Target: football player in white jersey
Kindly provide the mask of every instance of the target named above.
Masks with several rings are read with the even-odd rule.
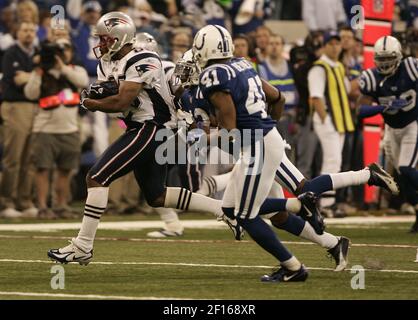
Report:
[[[93,243],[100,219],[107,206],[110,182],[134,170],[136,179],[148,203],[154,207],[168,207],[180,209],[214,213],[221,220],[224,216],[219,202],[199,194],[195,194],[183,188],[166,188],[166,163],[161,164],[156,157],[156,150],[163,142],[156,139],[157,131],[171,126],[175,121],[175,111],[170,104],[170,98],[160,57],[156,53],[134,47],[135,25],[130,17],[120,12],[110,12],[101,17],[96,26],[95,34],[101,41],[93,50],[99,61],[97,70],[99,83],[93,86],[96,93],[104,92],[104,83],[116,83],[118,89],[117,93],[100,98],[92,99],[92,92],[83,94],[82,105],[89,110],[110,113],[121,113],[127,126],[127,131],[105,151],[88,173],[86,180],[88,191],[81,228],[76,238],[66,247],[48,250],[48,255],[51,259],[61,263],[76,262],[87,265],[93,257]],[[241,228],[233,220],[229,224],[238,239]]]
[[[401,190],[409,203],[415,207],[416,220],[410,231],[418,234],[418,172],[416,168],[418,161],[418,102],[417,98],[418,80],[418,60],[412,57],[402,59],[402,50],[400,42],[396,38],[389,36],[384,36],[377,41],[374,48],[374,59],[376,67],[364,70],[360,78],[360,88],[362,95],[359,101],[359,116],[366,117],[381,113],[385,122],[385,131],[384,144],[386,154],[395,167],[399,174]]]

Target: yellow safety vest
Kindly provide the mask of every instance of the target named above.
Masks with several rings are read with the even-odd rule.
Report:
[[[331,67],[329,64],[322,60],[318,60],[313,64],[323,67],[326,72],[327,83],[325,95],[329,113],[333,122],[335,128],[339,133],[352,132],[354,131],[354,125],[350,110],[348,98],[344,82],[345,72],[343,64],[337,61],[337,66]]]

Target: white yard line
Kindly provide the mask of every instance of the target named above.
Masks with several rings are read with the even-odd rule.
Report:
[[[104,261],[100,262],[91,262],[92,265],[139,265],[137,266],[146,265],[175,266],[196,267],[221,268],[247,268],[272,269],[272,266],[254,265],[236,265],[214,264],[190,263],[159,262],[107,262]],[[46,260],[30,260],[8,259],[0,259],[0,263],[32,263],[53,264],[53,262]],[[371,269],[364,269],[365,271],[378,272],[406,273],[418,274],[418,270],[401,270]],[[334,269],[330,268],[312,267],[306,267],[310,270],[314,270],[333,271]],[[351,271],[351,269],[346,269],[346,271]]]
[[[89,294],[72,294],[50,293],[46,293],[24,292],[14,292],[0,291],[0,296],[12,296],[35,297],[44,297],[65,298],[88,299],[98,299],[121,300],[184,300],[184,298],[160,297],[146,297],[124,296],[103,295]]]
[[[139,242],[162,243],[160,242],[167,243],[227,243],[231,244],[232,239],[230,240],[205,240],[183,239],[165,239],[134,238],[102,237],[96,237],[94,241],[124,241]],[[70,240],[70,237],[60,236],[42,236],[20,235],[4,235],[0,234],[0,239],[28,239],[51,240]],[[411,248],[418,249],[418,245],[394,244],[377,244],[359,243],[355,243],[350,245],[353,247],[365,247],[388,248]],[[284,244],[299,245],[318,245],[311,242],[299,241],[280,241]],[[242,240],[238,243],[248,243],[253,241],[246,240]]]
[[[342,219],[330,218],[325,219],[326,225],[372,225],[384,223],[411,223],[415,220],[415,216],[389,216],[387,217],[347,217]],[[70,230],[79,229],[81,224],[79,222],[73,223],[43,223],[21,224],[0,224],[0,231],[43,231],[66,230]],[[106,222],[101,222],[98,229],[105,230],[138,230],[152,228],[160,228],[164,226],[163,222],[159,220],[152,221],[128,221]],[[182,223],[185,228],[206,229],[211,229],[226,228],[225,224],[214,219],[206,219],[204,220],[182,220]]]

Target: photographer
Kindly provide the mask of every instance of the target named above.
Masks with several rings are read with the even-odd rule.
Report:
[[[30,99],[38,99],[39,108],[34,120],[33,131],[33,148],[32,159],[36,169],[36,176],[37,196],[40,218],[69,217],[71,213],[67,206],[69,196],[71,171],[78,168],[80,153],[80,140],[78,124],[78,106],[80,101],[79,90],[88,85],[88,74],[84,68],[70,64],[73,58],[73,49],[70,42],[66,39],[58,39],[54,43],[46,42],[42,44],[40,54],[40,65],[31,73],[30,78],[24,89],[25,96]],[[56,167],[55,184],[55,211],[48,209],[47,205],[50,171]]]

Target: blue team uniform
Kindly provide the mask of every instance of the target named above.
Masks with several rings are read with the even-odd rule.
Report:
[[[385,79],[385,76],[379,74],[376,68],[364,70],[360,78],[360,89],[363,94],[371,97],[380,105],[385,104],[389,101],[396,99],[405,99],[411,103],[401,110],[383,113],[384,120],[386,124],[393,128],[403,128],[413,122],[418,120],[417,82],[418,80],[418,61],[411,57],[403,60],[395,74]]]
[[[271,129],[275,127],[276,123],[265,111],[265,95],[262,89],[262,85],[261,80],[256,72],[250,62],[243,58],[236,59],[232,59],[226,63],[222,64],[214,64],[205,69],[200,76],[200,87],[203,98],[208,101],[211,94],[217,91],[224,91],[230,93],[234,102],[236,109],[236,125],[239,130],[249,129],[253,131],[257,129],[262,129],[265,136]]]

